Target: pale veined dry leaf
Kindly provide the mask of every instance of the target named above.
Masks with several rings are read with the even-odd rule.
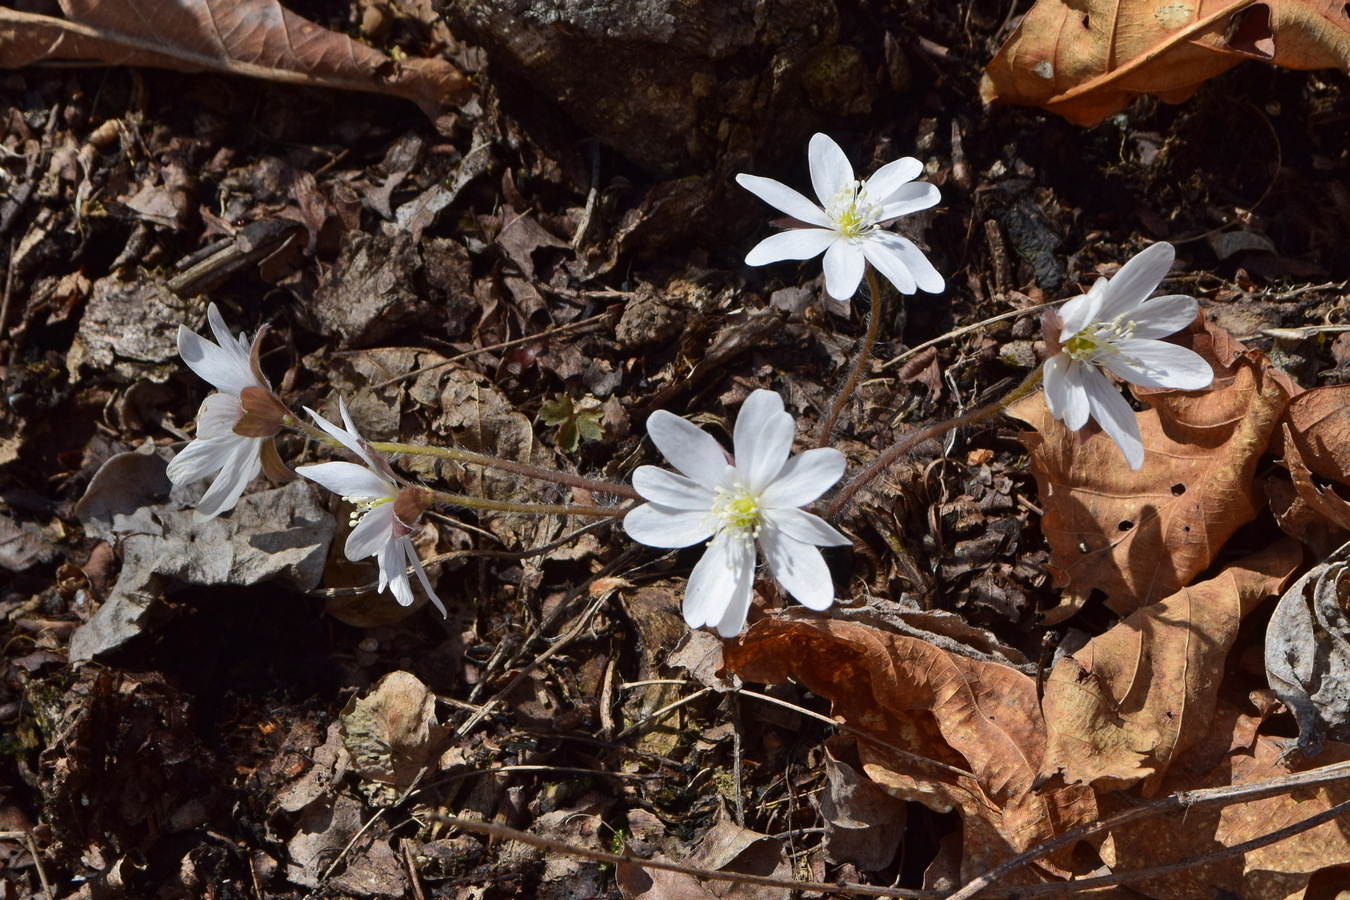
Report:
[[[1179,102],[1190,96],[1203,82],[1245,59],[1257,59],[1296,69],[1332,68],[1350,69],[1350,15],[1338,0],[1086,0],[1039,0],[987,67],[980,87],[984,101],[1041,106],[1081,125],[1093,125],[1119,110],[1137,96],[1150,93],[1168,102]]]
[[[1058,786],[1036,791],[1033,780],[1044,759],[1046,739],[1033,679],[1014,668],[951,653],[919,639],[845,622],[762,620],[724,648],[725,667],[748,681],[779,684],[793,677],[810,690],[830,700],[834,717],[879,740],[857,742],[861,771],[893,796],[944,811],[959,810],[963,823],[961,874],[967,879],[1056,834],[1093,819],[1098,809],[1092,791],[1083,786]],[[1067,876],[1069,859],[1056,855],[1014,875],[1017,884]]]
[[[1134,391],[1137,397],[1155,408],[1135,414],[1146,451],[1144,467],[1134,472],[1122,464],[1119,449],[1092,424],[1076,434],[1051,417],[1040,393],[1032,394],[1010,407],[1008,413],[1036,429],[1023,435],[1045,512],[1041,527],[1051,548],[1050,567],[1063,591],[1061,608],[1048,613],[1049,622],[1061,620],[1079,608],[1094,588],[1104,591],[1111,608],[1122,615],[1171,595],[1208,567],[1232,532],[1255,516],[1257,504],[1252,475],[1293,388],[1259,351],[1249,351],[1222,365],[1226,353],[1210,357],[1216,377],[1209,391]],[[1203,334],[1190,345],[1204,356],[1223,348],[1223,340]]]
[[[469,96],[468,80],[449,62],[435,58],[397,62],[372,48],[302,18],[270,0],[60,0],[65,19],[0,8],[0,68],[15,68],[48,62],[79,60],[190,71],[218,71],[292,83],[392,94],[412,100],[433,118]]]
[[[1225,806],[1192,809],[1114,829],[1098,848],[1103,858],[1115,873],[1143,869],[1204,855],[1273,833],[1350,799],[1350,790],[1344,782]],[[1159,900],[1194,900],[1199,897],[1239,897],[1243,900],[1284,900],[1302,897],[1314,873],[1350,863],[1350,837],[1343,820],[1333,820],[1281,841],[1205,866],[1190,866],[1150,881],[1130,883],[1140,894]],[[1292,740],[1259,735],[1251,745],[1223,754],[1211,768],[1198,774],[1181,773],[1164,781],[1159,794],[1204,788],[1246,785],[1350,759],[1350,745],[1329,742],[1315,765],[1290,752]],[[1231,722],[1216,722],[1216,730],[1224,730]]]
[[[1049,740],[1041,779],[1057,774],[1069,783],[1088,782],[1099,792],[1123,789],[1143,780],[1145,796],[1155,790],[1174,758],[1201,739],[1211,727],[1226,660],[1245,614],[1276,592],[1303,558],[1298,543],[1287,539],[1232,565],[1212,579],[1182,590],[1158,603],[1141,608],[1075,652],[1058,660],[1046,681],[1042,705]]]

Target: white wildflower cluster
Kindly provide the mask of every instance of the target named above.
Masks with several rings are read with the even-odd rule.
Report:
[[[734,424],[732,455],[704,430],[664,410],[651,414],[647,434],[676,472],[645,465],[634,471],[631,488],[593,483],[645,501],[619,513],[628,536],[648,546],[671,549],[707,544],[684,590],[684,618],[691,628],[712,627],[728,638],[744,630],[751,606],[759,556],[786,592],[809,609],[826,610],[834,601],[834,583],[820,548],[848,545],[847,536],[806,508],[837,484],[847,465],[842,452],[826,446],[791,455],[796,429],[778,393],[755,389],[744,402]],[[401,605],[414,602],[410,570],[432,602],[445,611],[411,543],[412,529],[434,499],[455,499],[406,482],[359,432],[343,401],[339,399],[340,427],[309,409],[315,427],[296,418],[275,394],[258,366],[262,331],[251,341],[232,335],[214,304],[207,311],[214,342],[180,327],[177,345],[186,364],[216,389],[200,406],[196,438],[169,464],[168,475],[178,484],[214,477],[196,512],[203,520],[232,510],[249,483],[263,472],[277,481],[291,477],[271,439],[285,428],[295,429],[349,452],[358,462],[334,461],[302,466],[296,472],[342,497],[351,507],[351,529],[344,548],[349,560],[376,559],[381,592],[387,588]],[[1095,419],[1137,470],[1146,454],[1134,413],[1108,375],[1139,386],[1193,390],[1207,387],[1213,376],[1208,362],[1191,350],[1161,340],[1193,322],[1199,305],[1187,295],[1150,296],[1167,274],[1175,257],[1170,244],[1153,244],[1046,319],[1050,355],[1043,368],[1045,402],[1053,416],[1075,431]],[[932,207],[941,199],[935,185],[914,181],[922,172],[920,161],[907,157],[885,165],[860,181],[837,143],[818,133],[809,144],[810,177],[818,203],[772,179],[743,174],[736,181],[792,218],[787,229],[760,241],[745,258],[749,266],[823,256],[825,290],[836,300],[850,299],[871,266],[903,294],[944,291],[945,281],[914,242],[888,229],[900,217]],[[520,510],[520,504],[484,504],[485,508]],[[531,476],[568,483],[560,472]],[[842,491],[836,503],[846,502],[856,484]],[[475,457],[476,464],[493,465],[491,458]]]

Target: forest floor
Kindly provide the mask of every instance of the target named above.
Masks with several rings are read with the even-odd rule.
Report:
[[[208,299],[238,334],[267,326],[261,366],[290,405],[335,413],[340,393],[371,439],[449,442],[621,482],[641,463],[659,463],[642,424],[655,408],[686,415],[726,441],[740,403],[757,387],[777,390],[808,436],[858,350],[866,315],[865,289],[847,310],[824,302],[818,262],[747,268],[742,259],[776,213],[747,195],[727,198],[729,227],[677,228],[652,251],[627,236],[668,226],[643,199],[657,179],[592,139],[557,108],[458,47],[475,96],[437,127],[405,101],[212,75],[125,68],[23,69],[0,77],[9,196],[0,230],[5,275],[0,350],[0,667],[0,877],[5,897],[609,897],[695,897],[693,881],[648,883],[607,863],[458,831],[438,817],[474,817],[574,845],[758,874],[918,888],[961,822],[913,802],[890,814],[891,854],[867,869],[837,859],[882,851],[824,839],[830,704],[799,685],[745,685],[718,670],[721,641],[683,626],[680,596],[696,554],[635,546],[616,522],[433,512],[415,538],[450,615],[424,603],[407,610],[373,589],[371,569],[342,562],[337,539],[319,587],[242,558],[253,528],[346,510],[302,482],[175,555],[175,564],[145,560],[133,621],[87,627],[131,565],[116,535],[90,526],[77,504],[116,455],[180,445],[208,388],[178,361],[172,342],[179,323],[203,333]],[[914,230],[948,283],[943,295],[887,296],[876,357],[845,413],[835,444],[858,466],[912,427],[949,417],[1006,393],[1036,361],[1040,304],[1076,295],[1153,240],[1171,240],[1179,256],[1168,283],[1306,387],[1346,382],[1350,347],[1335,328],[1270,336],[1269,329],[1344,323],[1350,225],[1350,84],[1344,75],[1242,64],[1174,107],[1145,98],[1091,129],[1025,108],[981,108],[977,78],[1010,26],[978,5],[922,0],[850,14],[899,37],[907,75],[866,110],[821,123],[863,172],[900,155],[918,156],[944,199]],[[1007,650],[1033,671],[1049,634],[1100,633],[1114,618],[1099,602],[1051,628],[1039,615],[1058,604],[1019,423],[999,416],[918,447],[837,520],[854,545],[828,554],[845,621],[900,602],[960,619],[968,643]],[[409,461],[408,475],[512,500],[577,501],[577,496],[455,466]],[[122,511],[162,500],[123,456],[95,498]],[[565,395],[603,432],[571,443],[540,409]],[[395,708],[360,703],[390,673],[402,673]],[[1236,544],[1257,548],[1277,534],[1269,515],[1245,526]],[[805,139],[794,161],[761,174],[806,187]],[[790,604],[765,577],[752,621]],[[297,437],[281,439],[290,463],[321,458]],[[732,897],[787,896],[781,888],[739,885]],[[228,579],[211,567],[227,545],[236,556]],[[228,249],[223,266],[202,266],[203,248]],[[368,760],[350,751],[354,732],[366,732]],[[389,751],[398,719],[409,750]],[[71,663],[72,638],[94,661]]]

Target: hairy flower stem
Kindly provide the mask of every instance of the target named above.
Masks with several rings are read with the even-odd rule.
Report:
[[[867,327],[860,350],[846,379],[827,414],[819,423],[815,443],[815,447],[823,447],[828,444],[837,421],[844,407],[851,399],[864,370],[871,360],[871,353],[879,333],[882,310],[881,294],[874,270],[870,263],[865,266],[865,273],[871,297],[871,307]]]
[[[526,477],[627,499],[639,499],[637,493],[629,486],[571,474],[458,449],[387,442],[369,442],[373,450],[383,453],[426,456],[495,469]],[[317,442],[336,447],[340,445],[335,439],[296,417],[291,417],[285,424],[300,431]],[[557,508],[551,508],[542,512],[554,512]],[[525,512],[529,510],[503,510]]]
[[[850,480],[833,499],[823,514],[826,519],[834,518],[849,502],[858,491],[882,474],[904,454],[923,442],[954,429],[980,421],[1002,411],[1038,387],[1043,378],[1043,366],[1037,366],[1019,385],[999,400],[951,419],[939,422],[910,432],[879,455],[877,459]]]
[[[624,516],[629,507],[606,508],[587,506],[523,503],[496,501],[465,495],[443,492],[433,492],[434,499],[438,502],[461,507],[499,512],[529,515],[571,515],[596,518]]]

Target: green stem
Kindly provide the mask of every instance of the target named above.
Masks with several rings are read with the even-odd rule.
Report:
[[[561,485],[628,499],[640,499],[636,491],[629,486],[581,476],[458,449],[387,442],[371,442],[370,446],[379,452],[432,457],[487,467],[538,480],[548,481]]]
[[[878,456],[876,460],[865,468],[845,485],[833,499],[823,514],[827,520],[836,516],[861,488],[871,482],[891,466],[904,454],[922,442],[956,428],[977,422],[1004,410],[1013,403],[1030,393],[1040,384],[1043,376],[1043,366],[1036,366],[1021,384],[999,400],[951,419],[936,423],[910,432]]]
[[[628,508],[602,508],[586,506],[521,503],[489,500],[470,496],[443,492],[432,492],[435,500],[447,504],[469,508],[510,513],[533,515],[569,515],[589,517],[620,517],[627,512]]]
[[[860,350],[846,379],[827,414],[821,421],[817,431],[815,443],[816,447],[823,447],[828,444],[837,421],[844,407],[851,400],[865,368],[871,360],[871,353],[879,333],[882,311],[881,295],[877,279],[872,267],[869,262],[864,268],[871,296],[871,307],[867,327]]]
[[[635,490],[628,486],[516,462],[458,449],[387,442],[368,442],[372,449],[382,453],[425,456],[491,468],[539,480],[548,481],[561,485],[633,500],[640,499]],[[333,447],[342,447],[341,443],[327,433],[293,415],[284,423],[315,441]]]

